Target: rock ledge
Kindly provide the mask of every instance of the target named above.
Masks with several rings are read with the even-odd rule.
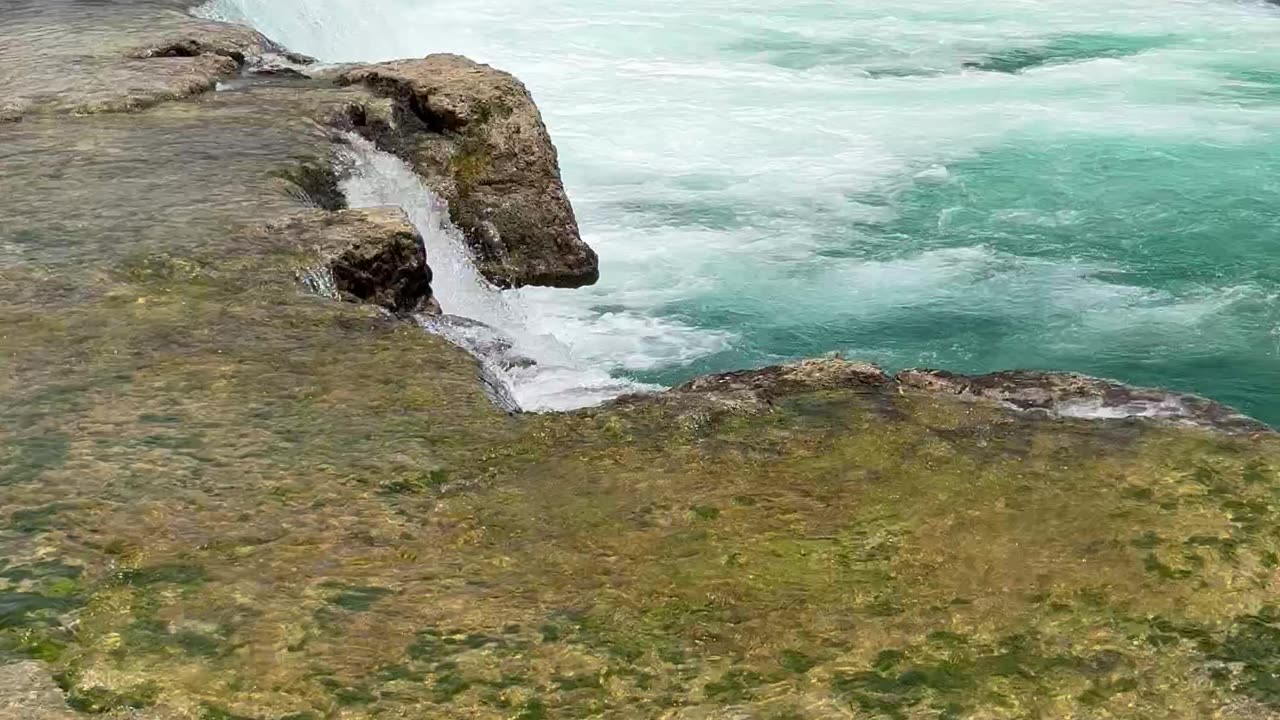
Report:
[[[348,118],[353,130],[408,161],[438,195],[448,202],[451,220],[464,232],[483,275],[502,288],[529,285],[576,287],[593,284],[599,276],[596,253],[584,243],[561,180],[556,150],[527,88],[510,74],[456,55],[440,54],[417,60],[402,60],[344,70],[335,80],[341,85],[363,85],[390,102],[382,118],[374,107]]]

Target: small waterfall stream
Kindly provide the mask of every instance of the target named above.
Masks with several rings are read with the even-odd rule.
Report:
[[[443,337],[473,354],[480,362],[498,402],[511,408],[532,411],[566,410],[595,405],[626,393],[658,389],[652,386],[614,378],[606,371],[574,359],[573,348],[539,328],[555,326],[555,318],[541,317],[538,305],[521,301],[521,290],[499,290],[477,272],[460,232],[449,222],[447,204],[431,192],[403,160],[379,150],[362,137],[350,134],[341,160],[350,172],[341,186],[352,207],[395,206],[403,209],[424,239],[428,262],[433,272],[433,293],[443,309],[441,316],[420,315],[416,318],[423,329]]]

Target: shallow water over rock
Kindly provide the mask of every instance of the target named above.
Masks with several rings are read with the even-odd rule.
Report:
[[[1280,445],[1272,433],[1225,434],[1142,421],[1095,422],[1047,417],[899,385],[865,365],[825,360],[756,374],[729,398],[722,380],[570,414],[512,415],[490,402],[470,355],[373,305],[336,301],[308,292],[297,276],[330,256],[312,228],[347,216],[318,206],[314,171],[342,147],[321,120],[370,96],[317,79],[234,76],[227,91],[73,116],[54,101],[0,128],[0,596],[0,711],[25,720],[91,717],[186,720],[426,717],[534,720],[549,717],[806,718],[984,714],[995,717],[1266,717],[1275,713],[1275,582],[1280,559]],[[125,12],[130,22],[105,26],[103,47],[133,47],[140,3],[21,4],[30,35],[67,33],[62,8]]]

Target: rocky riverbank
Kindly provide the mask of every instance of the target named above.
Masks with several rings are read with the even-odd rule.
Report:
[[[290,718],[441,717],[476,718],[1269,717],[1280,711],[1276,675],[1280,441],[1264,428],[1209,401],[1069,376],[1011,372],[978,379],[921,371],[890,378],[874,367],[836,359],[699,379],[675,391],[562,415],[510,415],[489,402],[471,357],[396,315],[432,309],[427,265],[413,230],[394,210],[345,210],[331,159],[339,133],[354,130],[407,159],[452,206],[488,276],[500,283],[584,284],[596,273],[554,169],[554,150],[524,87],[505,74],[452,57],[325,71],[250,31],[188,17],[183,2],[136,0],[106,4],[51,0],[0,7],[0,178],[0,563],[0,718]]]

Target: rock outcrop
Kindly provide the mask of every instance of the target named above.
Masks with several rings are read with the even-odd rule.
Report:
[[[452,222],[462,230],[485,277],[502,288],[529,285],[577,287],[594,283],[599,273],[597,255],[582,240],[560,177],[556,150],[527,89],[511,75],[456,55],[433,55],[426,58],[348,68],[329,78],[351,95],[350,112],[316,111],[317,118],[357,131],[411,163],[435,193],[448,202]],[[23,9],[0,8],[0,66],[23,67],[23,73],[0,73],[0,122],[20,121],[26,116],[131,112],[209,92],[229,77],[258,75],[305,80],[313,59],[284,49],[253,29],[189,16],[181,12],[130,3],[111,9],[87,4],[65,18],[66,31],[52,40]],[[322,81],[291,88],[300,116],[326,103],[335,88]],[[339,203],[321,203],[333,210]]]
[[[340,85],[362,84],[391,102],[382,118],[374,111],[359,113],[350,118],[353,129],[410,162],[436,193],[448,202],[452,221],[462,230],[472,248],[480,271],[491,281],[504,288],[531,285],[577,287],[594,283],[598,277],[598,256],[581,239],[576,220],[561,180],[556,150],[526,87],[511,75],[459,56],[443,54],[347,69],[336,77]]]
[[[698,377],[672,390],[675,395],[699,396],[727,406],[737,405],[744,408],[763,407],[780,397],[821,390],[879,387],[890,385],[893,381],[883,370],[872,364],[832,357],[805,360],[754,370],[746,370]]]
[[[272,224],[261,230],[267,235],[297,247],[309,256],[320,257],[320,264],[303,269],[300,274],[308,285],[317,292],[348,301],[376,304],[393,313],[439,312],[429,287],[432,277],[420,236],[399,208],[372,208],[331,212],[319,211],[301,213]]]
[[[682,385],[657,394],[637,394],[624,396],[604,406],[607,412],[617,408],[663,407],[674,410],[680,425],[687,428],[706,427],[715,419],[727,416],[751,416],[771,412],[777,402],[788,397],[826,390],[846,390],[882,393],[893,387],[893,380],[881,369],[871,364],[846,360],[838,356],[799,361],[757,369],[700,376]]]
[[[174,27],[162,29],[144,42],[125,53],[129,57],[139,59],[170,58],[195,58],[205,56],[225,57],[233,61],[237,66],[245,64],[251,58],[284,52],[279,46],[258,32],[246,27],[194,18]],[[301,61],[305,57],[290,53]]]
[[[1213,428],[1233,432],[1260,432],[1271,430],[1266,424],[1248,417],[1225,405],[1199,396],[1156,389],[1133,387],[1113,381],[1072,373],[1027,371],[1008,371],[976,376],[967,376],[945,371],[917,369],[900,372],[896,378],[900,384],[934,393],[955,395],[998,402],[1023,410],[1044,412],[1055,416],[1100,419],[1145,418]]]
[[[969,400],[999,404],[1020,411],[1038,413],[1052,417],[1103,420],[1139,419],[1214,429],[1231,433],[1272,432],[1269,426],[1221,403],[1190,394],[1130,386],[1114,381],[1065,372],[1009,371],[973,376],[936,370],[910,369],[891,376],[875,365],[833,357],[804,360],[766,368],[701,376],[662,395],[680,402],[692,400],[725,412],[764,412],[780,398],[822,390],[915,391],[941,396],[957,396]],[[623,404],[645,401],[642,396],[623,399]]]

